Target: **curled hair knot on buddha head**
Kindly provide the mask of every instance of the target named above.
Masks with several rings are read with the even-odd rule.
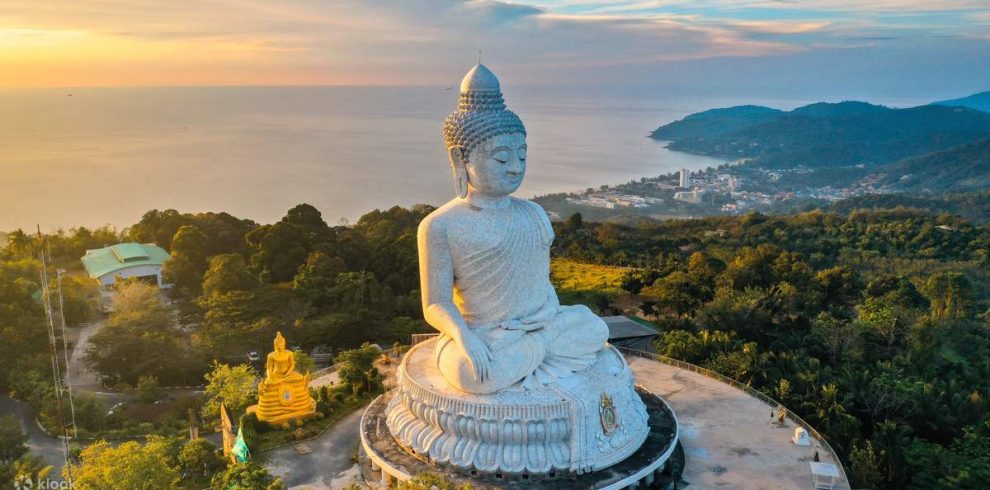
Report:
[[[500,88],[499,80],[485,65],[478,64],[466,74],[460,85],[460,101],[457,109],[446,118],[443,129],[445,143],[453,170],[457,195],[463,198],[467,193],[467,177],[463,164],[474,150],[487,140],[501,134],[520,133],[525,136],[525,128],[520,118],[506,107]]]

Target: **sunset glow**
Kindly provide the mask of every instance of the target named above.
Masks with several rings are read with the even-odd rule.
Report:
[[[292,0],[285,2],[214,0],[199,2],[174,2],[105,0],[93,2],[11,0],[0,8],[0,87],[170,85],[404,85],[442,84],[480,49],[487,59],[496,60],[510,73],[526,71],[530,83],[551,83],[578,78],[593,83],[637,79],[664,72],[668,63],[695,64],[716,58],[763,59],[785,71],[792,70],[787,57],[842,59],[852,64],[878,59],[891,64],[905,63],[898,51],[913,49],[912,65],[945,62],[929,52],[950,39],[959,46],[960,64],[988,61],[990,20],[984,2],[888,0],[861,7],[860,2],[822,0],[792,4],[784,2],[708,0],[699,2],[615,1],[532,1],[513,3],[482,0],[448,2],[437,0],[389,1],[385,2]],[[599,73],[602,66],[612,67],[608,74]]]

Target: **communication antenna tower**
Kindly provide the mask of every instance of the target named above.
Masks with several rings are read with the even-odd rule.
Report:
[[[40,275],[41,279],[42,301],[47,323],[57,417],[59,428],[58,437],[61,443],[65,464],[67,481],[71,487],[72,483],[69,442],[70,436],[70,427],[72,430],[71,435],[75,435],[76,431],[73,401],[67,378],[63,374],[58,351],[58,341],[60,336],[66,363],[65,369],[68,370],[68,359],[63,303],[59,280],[59,297],[61,333],[56,329],[51,298],[51,291],[47,269],[51,253],[46,251],[47,245],[38,225],[37,233],[39,242],[39,253],[42,264]],[[71,424],[66,423],[63,405],[68,402],[72,416]],[[61,279],[61,272],[57,272],[59,279]]]

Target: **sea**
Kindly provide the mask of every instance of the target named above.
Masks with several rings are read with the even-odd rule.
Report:
[[[273,223],[299,202],[315,205],[329,224],[351,223],[370,210],[423,203],[439,205],[453,197],[453,186],[441,136],[442,119],[457,106],[456,87],[144,87],[122,88],[0,89],[0,230],[41,227],[43,231],[109,225],[120,228],[137,222],[147,210],[172,208],[184,212],[224,211],[262,223]],[[679,95],[663,91],[523,86],[505,89],[506,104],[524,120],[528,134],[528,169],[518,196],[524,197],[610,185],[686,169],[695,170],[722,164],[722,160],[671,151],[647,136],[653,129],[703,109],[750,103],[787,109],[819,100],[843,100],[839,97],[798,97]],[[917,102],[890,97],[872,101],[897,106]]]

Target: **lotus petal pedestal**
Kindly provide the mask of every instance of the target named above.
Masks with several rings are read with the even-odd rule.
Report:
[[[623,357],[611,346],[601,350],[593,366],[535,390],[524,390],[521,386],[486,395],[468,394],[450,387],[436,367],[435,339],[416,345],[405,357],[398,370],[397,387],[386,410],[388,430],[401,446],[422,459],[471,474],[544,475],[553,472],[587,473],[614,465],[634,453],[648,436],[646,407],[635,390],[632,374]]]

